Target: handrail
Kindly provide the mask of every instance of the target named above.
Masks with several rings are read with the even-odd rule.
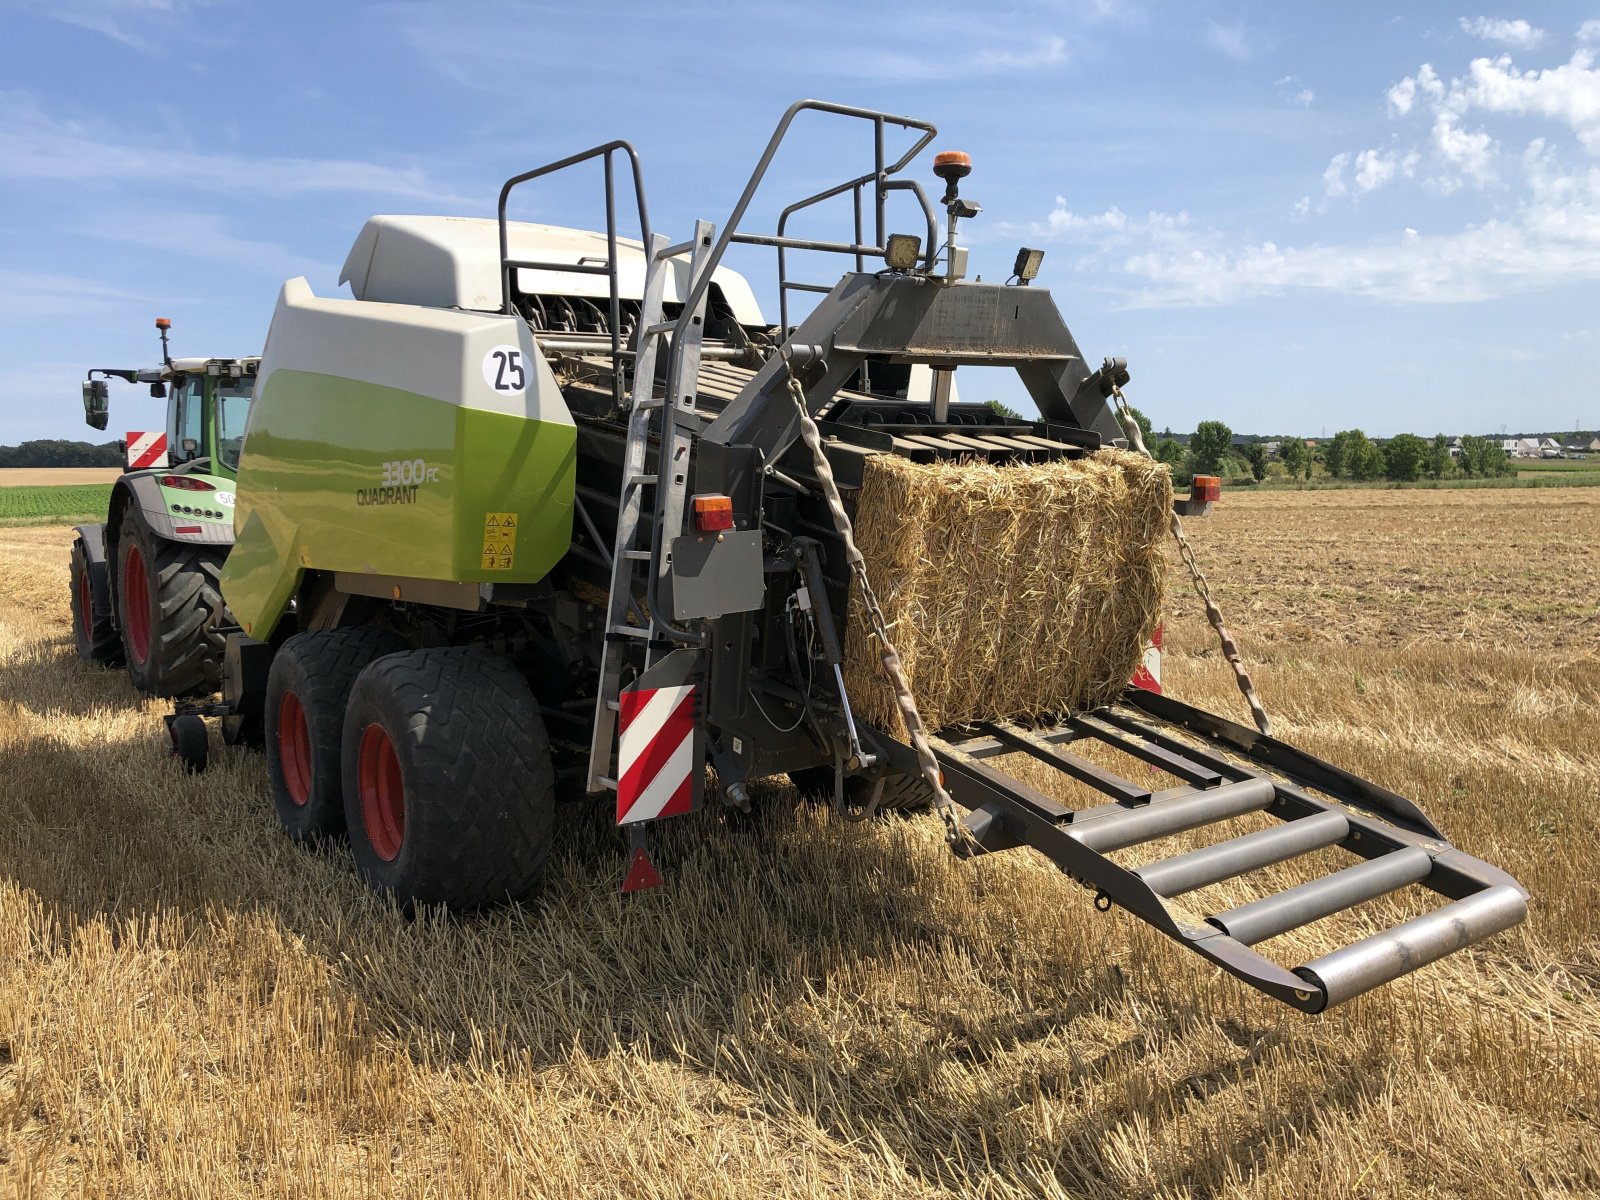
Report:
[[[731,242],[774,246],[778,248],[810,249],[852,254],[880,253],[884,235],[884,194],[889,177],[899,172],[938,135],[936,127],[927,122],[868,109],[808,99],[795,102],[785,111],[718,238],[702,275],[695,281],[675,325],[675,334],[682,334]],[[860,243],[861,230],[857,230],[858,241],[852,244],[806,241],[769,235],[739,234],[738,228],[783,139],[798,113],[809,110],[867,120],[874,124],[874,172],[808,200],[812,204],[874,179],[880,183],[875,205],[877,246],[869,247]],[[923,131],[914,144],[891,165],[884,166],[883,128],[886,124]],[[780,285],[780,307],[784,290]]]
[[[785,238],[784,233],[789,218],[793,213],[832,198],[849,189],[854,190],[856,244],[847,249],[856,253],[857,271],[864,270],[863,257],[868,254],[879,255],[885,253],[883,203],[888,191],[903,190],[912,192],[920,202],[927,224],[927,237],[924,259],[925,268],[931,273],[937,253],[937,224],[932,205],[916,180],[890,180],[886,173],[875,172],[836,186],[789,205],[780,215],[775,238],[769,242],[753,237],[740,237],[733,240],[758,244],[773,244],[777,247],[779,284],[780,327],[786,334],[789,328],[787,294],[791,290],[828,292],[832,288],[787,282],[785,249],[836,250],[846,249],[831,243],[808,243]],[[874,179],[878,183],[877,212],[877,246],[863,246],[861,189]]]
[[[498,204],[499,251],[501,264],[502,313],[509,316],[515,313],[511,298],[513,269],[531,268],[589,274],[606,273],[609,284],[609,314],[614,400],[619,410],[623,404],[622,377],[621,313],[618,275],[614,156],[619,151],[627,154],[632,172],[642,244],[648,249],[652,243],[648,212],[639,157],[633,146],[625,140],[615,140],[512,177],[501,188]],[[531,180],[552,174],[597,157],[603,157],[606,209],[607,258],[604,266],[594,265],[592,256],[586,256],[575,264],[567,264],[513,260],[509,256],[507,217],[508,198],[514,188]]]

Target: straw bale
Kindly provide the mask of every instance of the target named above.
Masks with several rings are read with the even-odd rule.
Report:
[[[1172,506],[1170,469],[1140,455],[1109,448],[1077,459],[1003,467],[974,462],[919,463],[884,454],[868,460],[856,514],[857,540],[925,724],[931,729],[974,720],[1031,718],[1086,709],[1110,700],[1126,686],[1159,619],[1164,583],[1163,546]],[[852,594],[845,651],[847,687],[858,715],[888,731],[901,728],[858,595]]]

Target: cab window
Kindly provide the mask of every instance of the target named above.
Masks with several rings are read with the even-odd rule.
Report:
[[[176,386],[173,404],[173,425],[169,435],[169,457],[174,464],[188,462],[200,457],[204,450],[204,427],[203,380],[185,380]]]

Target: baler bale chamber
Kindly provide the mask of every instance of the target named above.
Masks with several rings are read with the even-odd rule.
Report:
[[[1411,803],[1262,734],[1127,684],[1160,614],[1162,545],[1173,503],[1166,469],[1128,451],[1110,400],[1129,375],[1121,359],[1090,368],[1025,250],[1007,284],[968,280],[958,224],[980,210],[960,193],[966,155],[936,156],[944,194],[934,202],[904,170],[936,135],[926,121],[804,100],[784,114],[728,220],[674,245],[652,231],[637,155],[616,141],[512,178],[501,191],[498,222],[375,217],[345,265],[356,301],[316,300],[301,283],[286,286],[263,362],[240,474],[240,543],[224,572],[224,591],[244,628],[230,638],[221,711],[265,740],[281,819],[299,837],[346,827],[367,880],[406,901],[470,905],[526,894],[542,873],[558,777],[611,807],[633,844],[628,889],[657,879],[648,836],[652,822],[699,808],[709,765],[723,803],[748,808],[753,780],[785,774],[856,819],[886,808],[937,808],[959,855],[1030,846],[1095,893],[1098,907],[1120,906],[1255,987],[1309,1012],[1346,999],[1522,920],[1527,896],[1506,874],[1455,849]],[[871,133],[871,168],[784,208],[773,233],[745,231],[745,216],[792,122],[816,113]],[[1253,949],[1261,941],[1416,883],[1448,902],[1409,922],[1292,969]],[[506,219],[517,187],[594,161],[604,168],[604,233],[524,225]],[[1337,846],[1351,865],[1231,911],[1203,913],[1178,897],[1273,864]],[[960,367],[1013,368],[1042,416],[1018,421],[958,395]],[[745,281],[722,264],[735,243],[776,250],[780,322],[766,324]],[[838,197],[855,208],[846,241],[793,237],[790,219]],[[1016,755],[1096,797],[1074,809],[998,767]],[[882,637],[906,644],[901,666],[930,725],[918,746],[916,710],[891,702]],[[852,266],[831,286],[791,280],[788,255],[836,253]],[[638,242],[620,236],[616,182],[630,174]],[[1198,831],[1210,841],[1182,854],[1159,853],[1162,839]],[[1119,775],[1087,744],[1119,752],[1138,769]],[[821,298],[792,326],[788,302],[799,291]],[[892,233],[890,211],[913,214],[915,234]]]

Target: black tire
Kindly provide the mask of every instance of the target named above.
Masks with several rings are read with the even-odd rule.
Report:
[[[127,671],[136,689],[147,695],[165,697],[209,695],[219,690],[225,637],[234,624],[222,597],[218,579],[228,547],[172,542],[151,532],[135,510],[130,509],[123,523],[117,549],[119,624]]]
[[[344,786],[347,826],[357,868],[370,887],[394,895],[402,904],[441,903],[465,910],[529,896],[542,879],[551,843],[554,806],[554,770],[546,731],[529,687],[515,667],[503,657],[475,648],[434,648],[380,658],[363,671],[352,690],[344,728]]]
[[[186,773],[193,774],[203,772],[207,766],[209,751],[209,737],[205,722],[199,715],[183,714],[172,718],[167,725],[171,753],[180,760]]]
[[[74,540],[71,555],[71,599],[76,647],[79,657],[85,661],[108,667],[122,665],[123,649],[120,636],[112,620],[108,570],[105,562],[94,562],[90,560],[84,541],[80,536]]]
[[[262,715],[269,784],[279,822],[292,839],[304,842],[341,834],[345,827],[342,760],[344,716],[351,688],[363,669],[378,658],[406,648],[400,636],[381,629],[347,628],[301,633],[287,639],[274,656],[269,672]]]
[[[886,778],[878,807],[879,812],[893,811],[910,812],[926,810],[932,806],[934,798],[932,789],[922,777],[894,773]],[[789,772],[789,779],[803,795],[831,802],[834,794],[835,774],[832,767],[812,767]],[[863,806],[870,802],[875,780],[859,775],[846,777],[844,785],[847,802],[853,806]]]

